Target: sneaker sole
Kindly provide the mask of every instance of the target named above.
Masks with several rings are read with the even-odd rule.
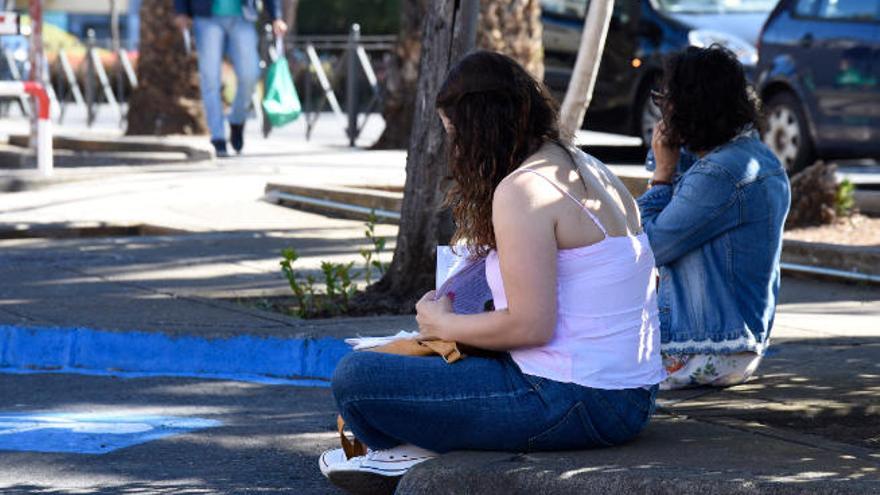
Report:
[[[391,476],[387,476],[364,471],[336,471],[338,472],[328,472],[327,477],[332,484],[354,495],[377,495],[386,494],[390,495],[394,493],[400,480],[403,475]]]

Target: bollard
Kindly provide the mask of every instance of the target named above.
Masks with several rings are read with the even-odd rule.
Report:
[[[37,119],[36,138],[31,146],[36,148],[38,170],[45,176],[49,176],[53,174],[52,133],[50,116],[51,102],[48,91],[44,85],[38,82],[30,81],[0,81],[0,96],[17,96],[28,95],[33,97],[36,103],[34,114]]]
[[[346,50],[347,64],[346,91],[346,108],[348,116],[348,125],[347,132],[349,139],[350,147],[354,147],[358,134],[357,80],[357,67],[358,61],[357,52],[357,48],[360,42],[360,28],[359,24],[355,23],[351,27]]]
[[[91,28],[87,30],[87,37],[86,44],[87,48],[86,55],[85,95],[87,114],[87,126],[92,127],[96,116],[94,107],[96,98],[96,93],[94,84],[95,78],[95,69],[92,56],[91,55],[94,50],[95,36],[95,31]]]
[[[42,86],[44,79],[43,75],[44,67],[43,24],[43,0],[31,0],[28,5],[31,22],[31,30],[29,38],[29,60],[30,68],[29,81]],[[36,112],[31,112],[31,129],[30,133],[31,147],[35,151],[40,151],[34,148],[34,141],[39,141],[40,131],[40,119]],[[38,110],[41,112],[50,110],[47,108]],[[32,97],[32,102],[36,99]],[[45,87],[43,91],[45,94]]]

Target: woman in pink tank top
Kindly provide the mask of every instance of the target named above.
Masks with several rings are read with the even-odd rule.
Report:
[[[448,365],[439,357],[413,357],[356,351],[342,359],[332,379],[333,392],[341,414],[355,435],[371,449],[367,455],[348,459],[338,450],[326,452],[319,461],[323,473],[336,483],[364,483],[362,476],[392,482],[413,465],[439,453],[462,449],[533,451],[605,447],[630,441],[646,426],[653,411],[657,386],[664,376],[660,358],[653,255],[641,229],[634,200],[600,162],[569,145],[559,132],[556,106],[544,87],[512,59],[492,52],[471,53],[452,68],[440,90],[435,104],[448,134],[452,185],[448,198],[457,227],[453,241],[467,246],[474,259],[485,263],[485,273],[494,301],[494,310],[476,314],[454,314],[450,298],[428,293],[416,306],[421,338],[449,340],[488,351]]]

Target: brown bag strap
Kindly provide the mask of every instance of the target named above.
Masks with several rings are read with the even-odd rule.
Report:
[[[367,449],[363,443],[355,437],[351,440],[345,435],[344,430],[345,422],[341,415],[337,415],[337,426],[342,448],[348,460],[354,457],[366,455]]]

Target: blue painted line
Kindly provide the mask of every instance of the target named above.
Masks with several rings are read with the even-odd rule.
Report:
[[[300,338],[260,337],[249,335],[226,338],[207,338],[192,336],[175,336],[152,332],[113,332],[82,328],[25,327],[0,324],[0,372],[27,373],[71,373],[128,377],[167,376],[228,379],[303,386],[326,386],[339,360],[352,350],[340,338]]]
[[[48,412],[0,412],[0,450],[15,451],[72,453],[85,454],[102,454],[126,447],[195,430],[220,426],[220,421],[207,419],[170,416],[147,415],[125,410],[119,411],[70,413]]]
[[[91,376],[108,376],[123,379],[165,377],[224,380],[239,381],[271,385],[280,385],[315,388],[330,388],[330,379],[288,379],[267,377],[258,375],[242,374],[207,374],[185,373],[151,372],[134,372],[90,370],[66,368],[49,370],[35,369],[0,368],[0,373],[25,375],[36,374],[73,374]]]

